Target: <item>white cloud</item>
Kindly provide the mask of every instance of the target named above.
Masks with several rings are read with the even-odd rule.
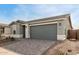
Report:
[[[53,15],[57,15],[66,13],[70,13],[71,9],[72,11],[74,7],[71,5],[69,5],[69,9],[67,5],[36,5],[34,6],[35,10],[34,12],[41,15],[45,15],[48,16]]]

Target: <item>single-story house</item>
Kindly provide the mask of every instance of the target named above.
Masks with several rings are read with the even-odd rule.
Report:
[[[51,17],[40,19],[29,21],[20,21],[22,20],[15,21],[9,24],[8,27],[5,27],[5,31],[4,35],[6,35],[17,38],[28,38],[37,39],[41,39],[56,40],[62,40],[66,39],[67,35],[67,30],[72,29],[71,19],[70,18],[70,14],[64,14],[66,15],[62,15]]]
[[[8,25],[6,24],[0,23],[0,37],[4,32],[4,28]]]

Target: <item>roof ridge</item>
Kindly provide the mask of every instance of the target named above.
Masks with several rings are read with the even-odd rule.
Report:
[[[48,17],[46,17],[38,19],[30,20],[31,21],[27,21],[24,23],[35,21],[44,20],[47,19],[45,20],[50,19],[54,18],[52,19],[58,18],[67,17],[65,16],[70,16],[70,14],[65,14],[61,15],[54,16]]]

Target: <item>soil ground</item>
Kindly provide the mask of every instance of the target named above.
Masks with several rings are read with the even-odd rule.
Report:
[[[49,51],[45,52],[45,55],[75,55],[79,54],[79,41],[74,41],[66,40],[61,43],[55,46],[54,48],[52,45],[50,49],[47,50]]]

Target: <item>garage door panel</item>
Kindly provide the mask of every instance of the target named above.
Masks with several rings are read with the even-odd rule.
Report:
[[[52,24],[50,25],[43,25],[35,26],[31,26],[30,30],[31,28],[31,31],[30,32],[32,40],[33,39],[42,39],[55,40],[57,39],[57,25],[56,24]]]

